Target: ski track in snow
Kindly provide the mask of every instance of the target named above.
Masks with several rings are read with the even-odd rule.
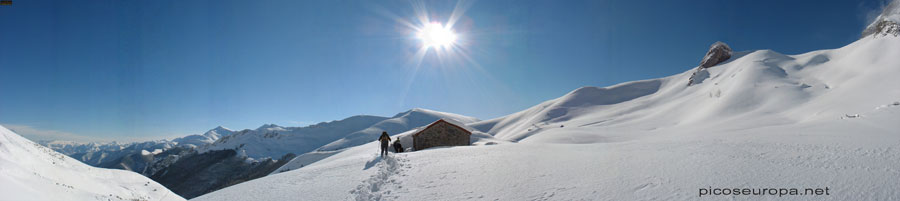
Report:
[[[385,157],[380,157],[373,160],[378,164],[374,165],[377,167],[376,173],[365,180],[350,192],[355,200],[363,201],[372,200],[396,200],[398,197],[391,194],[403,188],[400,181],[402,180],[397,177],[406,177],[405,170],[411,168],[407,163],[408,159],[402,154],[390,154]]]

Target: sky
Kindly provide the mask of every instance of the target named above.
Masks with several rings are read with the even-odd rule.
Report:
[[[563,95],[581,86],[607,86],[622,82],[663,77],[684,72],[696,66],[712,42],[724,41],[737,51],[771,49],[788,55],[841,47],[858,39],[861,31],[886,2],[882,0],[794,1],[770,0],[746,1],[701,0],[697,1],[634,1],[630,0],[540,1],[483,0],[479,1],[199,1],[69,1],[15,0],[13,5],[0,6],[0,123],[33,140],[59,139],[81,141],[135,141],[198,134],[219,125],[234,129],[253,129],[269,122],[283,126],[303,126],[363,114],[389,117],[412,108],[424,108],[488,119],[501,117]],[[452,28],[459,38],[451,49],[424,48],[414,29],[422,25],[420,16],[427,16],[430,22],[447,23],[455,11],[459,14]]]

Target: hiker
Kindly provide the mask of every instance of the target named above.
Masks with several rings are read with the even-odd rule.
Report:
[[[404,151],[402,147],[402,146],[399,141],[399,137],[398,136],[393,144],[393,147],[395,151],[395,153],[402,153]]]
[[[388,146],[391,139],[390,138],[386,131],[383,131],[383,132],[379,138],[378,139],[381,143],[381,156],[383,156],[387,155],[388,150]]]

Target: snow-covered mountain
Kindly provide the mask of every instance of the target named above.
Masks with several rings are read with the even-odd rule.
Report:
[[[174,147],[179,143],[166,140],[151,141],[128,143],[118,143],[116,142],[102,143],[93,142],[89,143],[83,143],[60,141],[41,141],[37,143],[78,160],[89,165],[96,167],[120,169],[129,170],[143,174],[151,164],[155,162],[155,155],[169,149]]]
[[[442,118],[451,119],[465,123],[471,123],[479,120],[475,118],[456,114],[417,108],[396,115],[390,118],[371,116],[355,116],[342,120],[302,127],[283,127],[272,124],[266,124],[254,130],[242,130],[199,149],[201,153],[212,150],[234,149],[240,154],[254,159],[271,158],[279,158],[289,153],[302,154],[315,150],[322,151],[333,151],[366,143],[374,140],[384,131],[393,134],[403,132],[418,127],[423,126]]]
[[[462,125],[479,121],[477,118],[456,114],[419,108],[415,108],[408,111],[397,114],[390,118],[379,122],[367,128],[346,135],[341,138],[317,148],[315,151],[305,152],[302,153],[272,173],[275,174],[299,168],[341,152],[345,149],[375,141],[382,132],[386,132],[393,137],[408,136],[412,131],[425,126],[440,119],[444,119],[448,121],[457,122],[457,124]],[[409,143],[406,147],[411,147],[411,139],[403,139]],[[476,131],[476,129],[470,129]]]
[[[441,114],[438,116],[450,117],[454,118],[438,118],[452,124],[457,125],[471,132],[470,143],[474,145],[493,145],[510,143],[509,141],[497,139],[490,135],[468,126],[463,121],[467,122],[477,121],[473,118],[453,114],[421,109],[415,109],[424,112],[434,114]],[[337,150],[319,150],[302,154],[294,158],[270,174],[276,174],[301,168],[347,150],[348,149],[339,149]],[[405,150],[412,150],[413,144],[412,134],[419,132],[437,119],[427,124],[412,128],[404,132],[397,133],[391,131],[391,139],[398,139]],[[354,138],[349,138],[341,139],[345,146],[366,144],[373,141],[380,133],[378,135],[372,136]],[[409,113],[400,113],[395,117],[402,118]],[[378,129],[366,129],[370,131],[378,131]],[[463,119],[461,122],[456,119]],[[398,122],[396,118],[393,122]],[[350,140],[355,138],[355,142]],[[376,137],[371,139],[371,137]]]
[[[80,160],[93,166],[102,166],[101,164],[111,160],[116,160],[126,155],[145,152],[154,152],[158,153],[176,146],[182,146],[192,148],[212,143],[220,138],[231,134],[234,132],[225,127],[219,126],[208,131],[201,135],[190,135],[172,140],[156,140],[150,141],[129,143],[107,142],[106,143],[96,142],[83,143],[68,141],[58,141],[54,140],[44,141],[39,141],[38,143],[63,154],[71,156]]]
[[[161,185],[145,177],[130,171],[96,168],[89,166],[69,157],[26,139],[0,125],[0,196],[0,200],[144,200],[185,200]]]
[[[303,127],[284,127],[273,124],[238,131],[217,127],[201,135],[193,135],[173,140],[126,144],[80,144],[49,142],[44,144],[93,164],[141,172],[186,197],[201,200],[435,200],[698,200],[698,189],[715,188],[831,188],[828,196],[788,195],[790,200],[894,200],[899,197],[900,161],[900,82],[900,7],[895,0],[865,31],[858,41],[836,49],[814,51],[796,55],[786,55],[770,50],[732,52],[730,48],[717,48],[728,53],[712,57],[708,53],[700,66],[669,77],[628,82],[606,87],[581,87],[559,97],[509,115],[484,121],[461,115],[414,108],[391,117],[361,116]],[[374,141],[383,130],[411,148],[410,135],[437,119],[445,119],[473,132],[472,146],[436,148],[381,157],[377,156],[378,145]],[[711,199],[753,200],[774,198],[781,195],[715,196]],[[4,191],[12,177],[2,165]],[[61,185],[71,190],[78,186]]]
[[[191,198],[229,186],[235,184],[267,175],[294,157],[294,154],[287,154],[283,158],[265,159],[249,161],[247,157],[238,155],[234,150],[220,150],[198,153],[194,150],[178,147],[159,154],[166,157],[153,165],[145,175],[165,186],[174,192],[186,198]]]
[[[319,151],[311,152],[329,143],[339,144],[348,147],[372,141],[376,135],[385,130],[389,132],[400,132],[425,125],[441,118],[459,119],[468,123],[477,121],[477,119],[465,116],[422,109],[415,109],[399,114],[391,118],[362,115],[350,117],[342,120],[321,123],[304,127],[284,127],[273,124],[266,124],[254,129],[247,129],[235,132],[221,127],[213,129],[203,135],[197,135],[176,139],[176,142],[189,138],[208,139],[219,137],[216,141],[196,147],[196,151],[180,142],[177,148],[154,154],[153,164],[142,173],[166,186],[183,197],[191,198],[238,183],[258,178],[269,174],[290,161],[299,153],[307,156],[319,154]],[[367,136],[366,140],[362,136]]]
[[[213,143],[219,139],[223,137],[228,136],[235,132],[225,127],[219,126],[212,129],[201,135],[191,135],[179,138],[172,140],[177,143],[179,146],[183,146],[193,148],[200,146],[202,146]]]
[[[337,149],[359,145],[370,141],[383,131],[397,133],[425,125],[441,118],[454,119],[470,123],[478,120],[471,117],[422,109],[413,109],[398,114],[391,118],[365,115],[354,116],[341,120],[321,123],[304,127],[284,127],[273,124],[265,124],[256,129],[247,129],[236,131],[220,126],[212,129],[201,135],[191,135],[169,141],[163,140],[124,144],[114,143],[101,144],[97,143],[82,144],[63,142],[44,142],[45,145],[63,151],[93,166],[129,170],[143,174],[161,183],[180,195],[190,198],[234,184],[264,176],[272,172],[299,154],[305,154],[331,143],[330,148]]]
[[[415,108],[408,111],[400,113],[388,119],[379,122],[367,128],[359,130],[318,148],[319,151],[333,151],[355,146],[377,140],[377,137],[383,132],[388,132],[389,135],[392,135],[407,131],[418,127],[427,125],[439,119],[448,119],[464,123],[471,123],[479,121],[477,118],[456,114],[419,108]]]
[[[900,36],[900,1],[894,0],[887,5],[879,16],[876,17],[871,24],[867,26],[865,30],[862,33],[862,37],[873,36],[873,37],[893,35],[891,36]]]
[[[233,131],[223,127],[219,126],[208,131],[201,135],[191,135],[173,140],[157,140],[141,142],[125,143],[110,142],[108,143],[99,143],[95,142],[87,143],[82,143],[63,141],[41,141],[40,144],[59,152],[79,160],[89,165],[97,167],[129,170],[150,176],[154,171],[148,168],[169,155],[157,156],[157,155],[172,148],[177,147],[193,148],[209,144],[224,136],[230,135]]]
[[[325,144],[341,138],[353,132],[367,128],[387,118],[384,117],[363,115],[359,115],[340,120],[329,122],[324,122],[317,124],[304,127],[284,127],[273,124],[265,124],[256,129],[245,129],[223,137],[210,144],[198,148],[199,152],[202,153],[214,150],[220,150],[231,149],[236,150],[238,154],[246,156],[252,159],[279,158],[289,153],[300,154],[311,151]]]
[[[49,140],[45,140],[43,141],[38,141],[37,143],[57,151],[64,154],[69,155],[80,153],[92,152],[105,151],[117,151],[123,149],[126,144],[120,144],[116,142],[103,143],[93,142],[85,143],[69,141]]]
[[[696,72],[693,68],[682,73],[662,78],[629,82],[606,87],[583,87],[525,110],[499,118],[466,124],[501,141],[518,142],[493,145],[438,148],[379,157],[374,136],[359,137],[360,146],[336,146],[341,152],[328,152],[330,143],[301,167],[240,184],[201,196],[195,200],[278,200],[300,198],[319,200],[558,200],[697,200],[703,188],[800,188],[829,188],[830,195],[774,195],[708,196],[712,199],[754,200],[780,198],[795,200],[894,200],[899,197],[900,157],[900,87],[900,37],[886,35],[882,37],[865,37],[838,49],[822,50],[796,55],[784,55],[771,50],[735,52],[727,61],[702,70],[707,76],[700,76],[688,87],[689,78]]]
[[[602,138],[596,138],[597,128],[627,130],[631,133],[671,128],[698,127],[741,129],[835,119],[850,115],[872,112],[874,107],[896,101],[899,83],[893,78],[900,74],[899,64],[893,55],[900,55],[896,37],[871,39],[865,38],[839,49],[816,51],[798,55],[785,55],[769,50],[763,50],[738,53],[731,60],[707,70],[710,76],[698,84],[687,86],[691,71],[663,78],[631,82],[608,87],[585,87],[577,89],[561,97],[508,116],[477,123],[472,125],[501,139],[518,141],[526,139],[566,143],[573,139],[580,143],[620,141],[635,138],[641,135],[607,135]]]

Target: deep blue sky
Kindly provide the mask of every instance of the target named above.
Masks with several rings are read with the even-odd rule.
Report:
[[[711,43],[722,40],[737,50],[771,49],[788,54],[841,47],[857,39],[869,15],[881,5],[881,1],[794,1],[772,0],[746,1],[624,1],[519,1],[487,0],[472,2],[455,28],[470,60],[446,56],[443,63],[430,51],[418,68],[410,61],[420,44],[402,22],[416,20],[412,2],[404,1],[67,1],[15,0],[14,5],[0,7],[0,123],[36,140],[45,137],[124,140],[158,138],[200,133],[219,124],[233,129],[254,128],[267,122],[294,127],[361,114],[388,116],[416,107],[432,109],[488,119],[503,116],[560,96],[580,86],[606,86],[627,81],[667,76],[694,68]],[[433,21],[446,22],[457,1],[424,1]]]

